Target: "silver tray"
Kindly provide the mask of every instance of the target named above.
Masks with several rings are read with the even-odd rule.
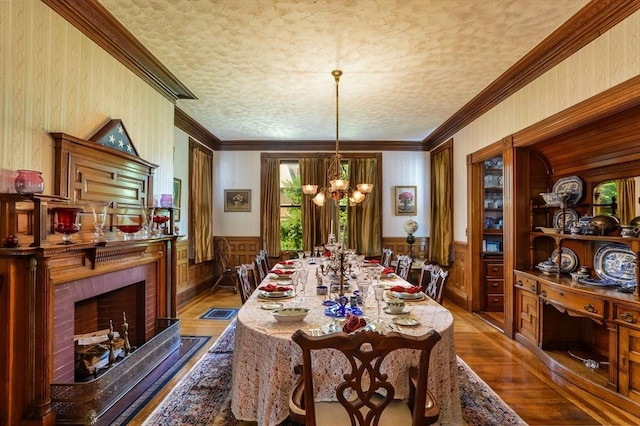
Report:
[[[582,179],[578,176],[568,176],[570,177],[561,178],[555,183],[553,187],[552,192],[559,193],[570,193],[570,194],[566,202],[571,205],[576,204],[582,198],[583,194],[583,183]]]
[[[612,243],[601,246],[596,252],[594,256],[594,270],[599,279],[606,281],[616,281],[622,284],[632,285],[636,283],[635,266],[635,253],[626,245],[618,243]]]

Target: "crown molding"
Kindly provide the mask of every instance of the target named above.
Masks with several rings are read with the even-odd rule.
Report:
[[[640,8],[640,0],[593,0],[584,7],[493,82],[466,104],[428,136],[424,140],[426,148],[429,151],[481,116],[519,90],[570,56],[625,19]]]
[[[174,126],[184,131],[190,136],[214,151],[220,150],[221,140],[218,138],[179,108],[175,106],[174,111]]]
[[[108,11],[98,0],[41,0],[48,6],[119,61],[134,73],[173,103],[178,99],[196,99],[195,95],[184,85],[112,15]]]
[[[232,140],[228,141],[221,141],[218,150],[223,151],[283,151],[287,152],[306,151],[335,151],[335,140],[296,140],[292,141],[274,140]],[[340,152],[357,151],[369,151],[373,149],[381,151],[424,151],[424,145],[422,141],[370,141],[358,140],[356,141],[340,141]]]

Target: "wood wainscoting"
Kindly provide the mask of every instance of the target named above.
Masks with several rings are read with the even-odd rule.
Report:
[[[399,254],[404,255],[409,253],[409,246],[406,241],[406,237],[382,237],[382,248],[390,248],[393,252],[393,259]],[[417,259],[428,259],[428,249],[429,239],[426,237],[417,237],[415,242],[413,245],[414,257]]]

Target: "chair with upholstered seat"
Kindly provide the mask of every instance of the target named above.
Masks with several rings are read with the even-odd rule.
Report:
[[[403,279],[409,282],[409,276],[413,260],[410,255],[397,255],[397,263],[395,273],[397,275]]]
[[[235,272],[235,268],[231,260],[231,254],[230,245],[226,237],[219,237],[216,242],[215,255],[215,260],[219,274],[211,289],[212,293],[219,287],[223,287],[230,288],[237,292],[238,290],[236,281],[234,278]],[[222,283],[225,279],[232,284],[222,285]]]
[[[249,278],[249,274],[251,271],[255,276],[255,266],[252,262],[251,264],[242,264],[236,267],[237,280],[240,291],[241,301],[243,305],[257,287],[253,284],[252,284]]]
[[[439,407],[433,395],[427,389],[429,369],[429,361],[432,349],[441,337],[434,329],[421,336],[414,336],[393,332],[386,335],[366,330],[349,334],[342,332],[321,336],[310,336],[299,330],[293,334],[292,340],[302,348],[303,364],[295,369],[302,373],[290,396],[290,416],[292,420],[309,426],[320,425],[410,425],[415,426],[435,423],[439,416]],[[314,369],[312,365],[312,351],[328,348],[335,349],[343,353],[351,367],[340,376],[344,380],[336,388],[337,402],[314,402]],[[388,375],[381,371],[382,361],[393,351],[407,348],[421,351],[418,366],[409,368],[409,400],[394,399],[396,390],[388,379]]]
[[[424,293],[438,303],[441,304],[444,296],[444,292],[449,275],[449,272],[436,263],[426,263],[422,266],[418,284]],[[428,281],[425,279],[428,275]]]
[[[393,254],[393,250],[390,248],[383,248],[382,251],[381,261],[381,265],[385,267],[389,267],[392,259]]]

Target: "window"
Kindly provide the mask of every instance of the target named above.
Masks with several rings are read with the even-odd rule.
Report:
[[[300,174],[298,161],[284,160],[280,162],[280,237],[281,249],[285,251],[298,251],[302,250],[302,231],[301,208],[302,196]]]

